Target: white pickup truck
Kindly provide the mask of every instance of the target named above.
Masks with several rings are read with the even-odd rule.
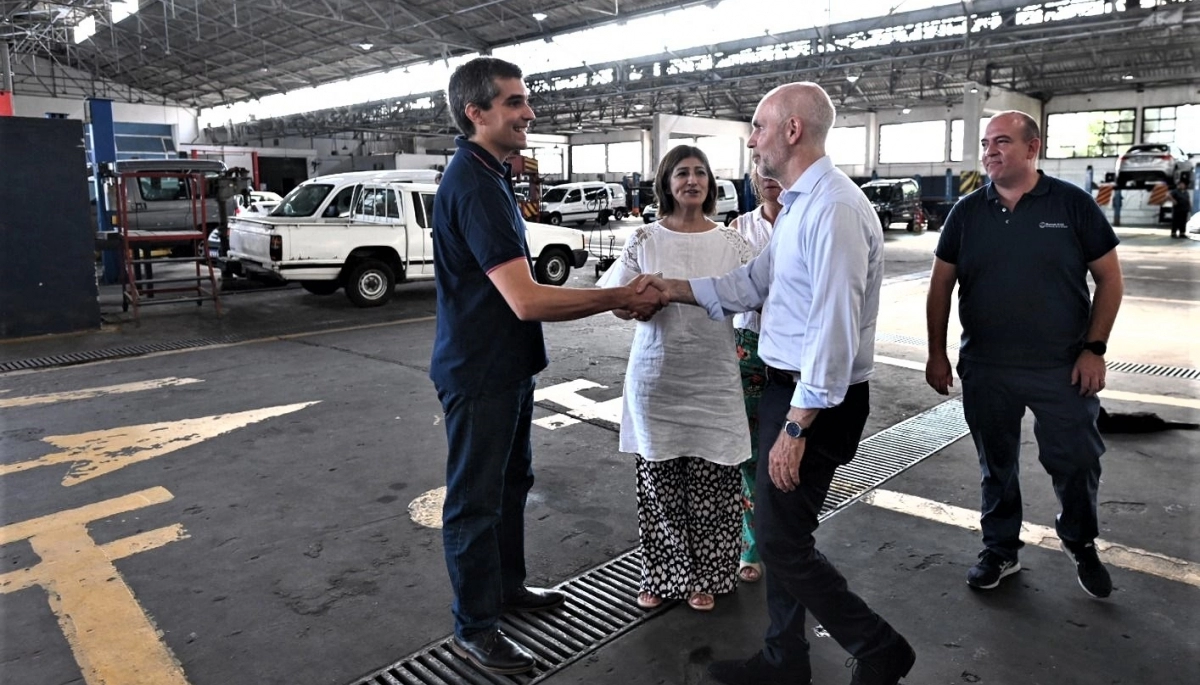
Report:
[[[382,305],[390,299],[396,282],[434,278],[432,222],[436,184],[367,182],[354,185],[348,214],[337,219],[336,214],[313,211],[310,219],[288,216],[290,194],[270,215],[251,218],[244,215],[230,221],[228,252],[225,261],[226,271],[251,278],[278,281],[296,281],[313,294],[328,295],[343,287],[350,302],[362,308]],[[565,283],[572,267],[581,268],[588,258],[585,235],[581,231],[528,222],[526,235],[538,282],[557,286]]]

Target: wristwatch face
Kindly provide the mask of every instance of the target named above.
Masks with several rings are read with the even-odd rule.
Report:
[[[784,428],[786,433],[789,437],[796,438],[804,437],[804,429],[797,422],[789,420],[785,422]]]
[[[1102,341],[1092,341],[1084,344],[1084,349],[1085,349],[1097,355],[1102,356],[1106,353],[1106,342]]]

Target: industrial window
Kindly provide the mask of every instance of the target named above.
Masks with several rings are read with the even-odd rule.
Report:
[[[565,177],[563,154],[562,148],[556,147],[547,147],[543,148],[534,148],[532,151],[533,157],[538,161],[539,171],[539,175],[543,178],[556,178],[561,179]]]
[[[607,168],[606,163],[605,144],[589,144],[572,146],[571,151],[572,162],[570,171],[574,174],[603,174]]]
[[[612,143],[608,145],[607,158],[607,171],[611,173],[628,174],[642,171],[642,143],[637,141],[628,141],[630,142]]]
[[[1174,143],[1190,154],[1200,153],[1200,105],[1190,104],[1189,105],[1158,107],[1148,107],[1143,110],[1142,143]]]
[[[951,152],[950,161],[955,162],[962,162],[964,154],[964,145],[965,125],[963,119],[955,119],[951,121]],[[986,129],[987,122],[990,121],[990,117],[984,117],[980,119],[979,130],[979,138],[981,138]],[[980,141],[976,140],[971,143],[978,146]]]
[[[945,161],[945,146],[946,120],[935,120],[896,124],[880,125],[879,164],[938,162]]]
[[[1134,143],[1136,109],[1130,109],[1060,113],[1048,115],[1044,139],[1047,158],[1056,159],[1082,157],[1115,157]]]
[[[866,164],[866,126],[857,126],[855,127],[836,127],[830,130],[826,142],[826,152],[831,158],[835,164],[846,165]]]

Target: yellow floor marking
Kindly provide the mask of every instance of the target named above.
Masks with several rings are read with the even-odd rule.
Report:
[[[1200,588],[1200,565],[1189,561],[1118,544],[1096,538],[1095,545],[1105,563],[1122,568],[1156,576]],[[885,490],[873,490],[862,496],[861,501],[870,505],[974,531],[980,531],[979,512],[938,502],[921,497]],[[1048,549],[1058,550],[1060,542],[1054,529],[1043,525],[1023,523],[1020,539],[1029,544]]]
[[[201,379],[168,377],[154,380],[99,387],[73,391],[16,397],[0,399],[0,409],[48,404],[66,401],[89,399],[111,394],[127,393],[171,387],[203,382]]]
[[[146,460],[161,456],[259,421],[297,411],[318,402],[301,403],[199,418],[122,427],[69,435],[45,437],[43,441],[65,450],[29,461],[0,465],[0,476],[56,464],[72,464],[61,485],[68,487]]]
[[[181,665],[161,638],[161,633],[142,609],[112,561],[189,537],[180,524],[157,529],[98,546],[86,531],[89,523],[171,500],[173,496],[165,488],[155,487],[125,496],[6,526],[0,528],[0,546],[26,539],[40,560],[34,567],[0,574],[0,594],[41,586],[88,685],[189,685]]]
[[[1163,395],[1157,395],[1136,393],[1106,389],[1100,392],[1100,398],[1114,400],[1173,406],[1196,409],[1200,409],[1200,400]],[[926,365],[922,362],[878,355],[874,358],[876,362],[924,372]],[[958,380],[958,375],[954,372],[954,378]]]
[[[410,517],[413,522],[426,527],[438,529],[442,529],[442,512],[447,488],[443,486],[426,492],[415,499],[409,504],[408,509]]]

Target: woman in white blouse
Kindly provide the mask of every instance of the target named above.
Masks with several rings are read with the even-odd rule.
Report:
[[[750,457],[750,442],[731,321],[712,321],[701,308],[671,304],[648,321],[637,323],[625,379],[619,450],[635,454],[639,529],[643,566],[638,604],[646,609],[658,606],[665,599],[686,599],[693,610],[711,611],[716,596],[736,589],[741,540],[741,476],[737,465]],[[748,262],[753,252],[738,231],[714,223],[707,217],[715,208],[717,186],[706,156],[698,148],[680,145],[667,153],[656,172],[655,187],[661,219],[636,231],[627,241],[620,257],[597,284],[602,287],[625,284],[639,274],[659,272],[668,279],[722,275]],[[615,312],[622,319],[632,318],[625,312]]]
[[[741,556],[738,574],[742,582],[756,582],[762,578],[762,566],[755,540],[753,524],[753,501],[758,450],[758,405],[765,383],[766,368],[757,352],[760,321],[759,311],[738,313],[733,318],[744,399],[751,437],[751,459],[741,463],[743,508],[742,527],[744,547]],[[731,225],[750,245],[755,256],[762,252],[770,241],[775,220],[782,208],[779,198],[783,188],[776,181],[762,178],[756,168],[751,176],[752,187],[761,204],[752,212],[742,215]]]

